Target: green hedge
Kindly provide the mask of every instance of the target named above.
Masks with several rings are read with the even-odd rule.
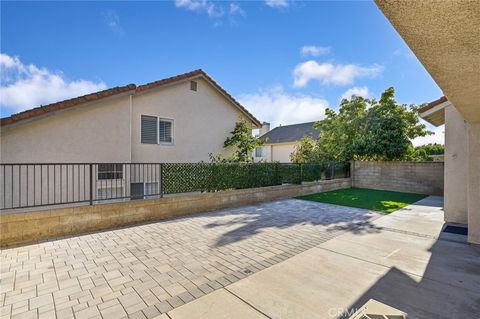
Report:
[[[348,176],[349,163],[311,164],[256,163],[250,164],[230,163],[226,164],[208,163],[165,163],[163,167],[162,181],[164,194],[172,194],[177,193],[214,191],[232,189],[239,189],[261,187],[285,184],[299,184],[303,181],[313,181],[332,178],[332,172],[335,171],[335,178]]]

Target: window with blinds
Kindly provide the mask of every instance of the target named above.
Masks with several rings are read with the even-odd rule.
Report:
[[[157,135],[158,122],[158,118],[153,116],[149,116],[143,115],[141,117],[141,143],[148,144],[158,144]]]
[[[173,120],[159,119],[159,142],[162,143],[173,143]]]

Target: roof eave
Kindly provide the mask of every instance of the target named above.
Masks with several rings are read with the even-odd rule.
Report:
[[[426,121],[433,125],[437,127],[445,124],[445,108],[451,105],[451,102],[447,99],[443,99],[441,103],[437,103],[438,100],[428,104],[427,106],[420,109],[419,112],[419,116]]]

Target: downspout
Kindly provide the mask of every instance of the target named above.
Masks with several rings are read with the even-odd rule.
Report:
[[[130,94],[130,115],[129,125],[130,145],[130,164],[132,161],[132,150],[133,152],[132,145],[132,138],[133,140],[132,134],[132,130],[133,112],[133,94]]]

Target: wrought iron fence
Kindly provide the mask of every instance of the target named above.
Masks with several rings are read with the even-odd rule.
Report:
[[[79,203],[93,204],[106,201],[140,199],[156,197],[172,194],[194,192],[208,192],[232,189],[239,189],[287,184],[299,184],[303,182],[346,177],[350,176],[350,163],[304,164],[270,163],[239,164],[193,163],[53,163],[27,164],[13,163],[11,164],[0,164],[0,210]]]

